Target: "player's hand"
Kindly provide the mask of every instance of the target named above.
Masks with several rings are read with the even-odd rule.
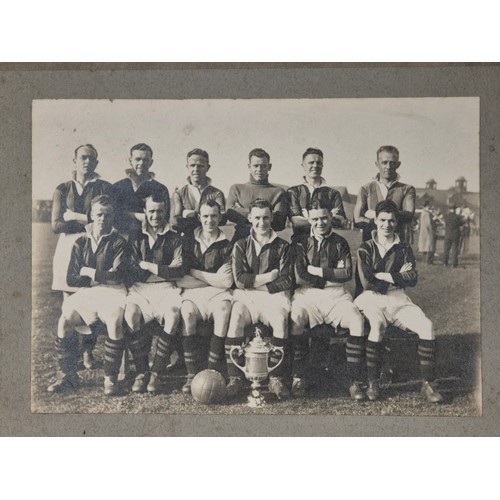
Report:
[[[134,213],[133,214],[134,218],[140,222],[144,222],[146,218],[146,217],[144,213],[136,212]]]
[[[309,211],[305,208],[303,208],[301,212],[302,212],[302,216],[307,219],[309,218]]]
[[[279,271],[278,269],[274,269],[270,272],[269,273],[270,281],[272,281],[276,280],[279,276]]]
[[[365,212],[364,217],[368,218],[369,219],[375,219],[376,215],[375,211],[370,209]]]
[[[80,276],[83,277],[88,277],[92,279],[94,279],[95,275],[95,269],[89,267],[83,266],[80,270]]]
[[[400,270],[400,272],[407,272],[411,270],[412,270],[413,266],[411,262],[407,262],[405,263],[404,263]]]
[[[63,219],[68,222],[76,219],[76,213],[73,211],[68,209],[68,210],[65,211],[63,215]]]
[[[169,265],[170,268],[177,268],[182,266],[183,262],[183,261],[181,257],[177,257],[173,259]]]
[[[139,262],[139,267],[144,270],[149,271],[150,271],[150,263],[146,261],[143,260]]]
[[[323,277],[323,272],[321,268],[316,266],[308,265],[307,269],[308,273],[319,277]]]
[[[195,210],[191,210],[185,209],[182,214],[183,218],[187,218],[194,217],[196,216],[196,212]]]

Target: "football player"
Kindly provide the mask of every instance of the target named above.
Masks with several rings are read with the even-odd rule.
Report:
[[[242,184],[236,184],[230,187],[227,206],[227,219],[236,224],[235,231],[232,241],[235,242],[249,235],[251,226],[248,216],[250,211],[250,206],[253,201],[257,199],[263,199],[268,201],[271,206],[272,212],[272,229],[279,232],[285,228],[288,211],[288,200],[285,191],[280,187],[269,183],[269,174],[272,168],[269,154],[263,149],[257,148],[250,151],[248,168],[250,173],[250,177],[249,182]]]
[[[354,211],[354,217],[355,227],[362,229],[364,242],[372,238],[371,234],[375,228],[375,207],[381,200],[391,200],[396,204],[398,211],[396,232],[404,242],[409,242],[410,233],[409,226],[414,217],[416,192],[413,186],[400,182],[397,171],[401,165],[398,149],[393,146],[381,146],[377,152],[377,159],[375,163],[378,172],[374,180],[360,188]]]
[[[219,227],[222,216],[221,208],[215,200],[206,200],[200,204],[198,218],[202,226],[195,229],[193,234],[185,236],[184,244],[186,264],[189,274],[177,281],[177,285],[183,288],[181,314],[184,323],[183,344],[188,379],[182,389],[183,393],[190,394],[191,382],[195,375],[200,369],[201,364],[196,342],[197,327],[201,321],[213,321],[213,334],[211,338],[208,365],[209,369],[221,370],[224,359],[224,345],[230,318],[232,297],[229,289],[233,286],[231,259],[232,245]]]
[[[304,170],[304,175],[301,184],[292,187],[288,189],[288,194],[290,202],[290,218],[293,228],[294,235],[292,238],[293,241],[303,235],[309,236],[311,228],[308,212],[313,202],[319,199],[332,214],[332,223],[334,227],[342,227],[346,222],[346,216],[340,193],[335,189],[327,185],[325,180],[322,176],[323,166],[323,152],[317,148],[307,148],[302,157],[302,166]]]
[[[199,207],[206,201],[210,200],[216,202],[220,208],[221,213],[220,222],[221,225],[225,223],[225,198],[223,192],[211,184],[211,179],[207,175],[210,168],[209,157],[208,153],[201,149],[197,148],[190,151],[187,155],[187,163],[186,167],[189,174],[186,185],[176,188],[173,194],[173,212],[172,227],[181,233],[191,234],[196,227],[199,227],[200,223],[198,216],[199,212]]]
[[[344,284],[352,279],[352,261],[349,245],[345,239],[333,231],[333,219],[330,202],[318,199],[309,204],[308,218],[311,229],[310,236],[304,235],[294,243],[293,253],[295,258],[295,274],[297,286],[294,294],[291,310],[291,332],[294,355],[293,368],[292,394],[297,397],[303,397],[307,391],[304,379],[306,358],[308,349],[307,338],[304,334],[304,327],[312,328],[322,323],[350,330],[350,336],[346,347],[348,368],[351,380],[350,393],[353,400],[360,401],[365,397],[361,387],[362,378],[361,371],[364,337],[364,321],[349,292],[345,290]]]
[[[79,287],[77,292],[65,298],[62,307],[62,314],[58,323],[56,346],[58,361],[58,371],[57,380],[47,388],[49,392],[59,392],[78,387],[79,379],[76,370],[74,329],[82,324],[90,326],[100,320],[106,325],[108,336],[105,342],[104,379],[104,395],[115,395],[118,391],[117,380],[125,344],[122,324],[127,292],[123,281],[128,265],[127,243],[113,227],[114,212],[111,198],[107,195],[99,195],[92,200],[90,217],[93,222],[87,226],[87,233],[76,240],[73,247],[67,275],[68,286]]]
[[[146,144],[141,143],[133,146],[130,150],[130,155],[129,160],[130,168],[125,169],[126,177],[112,185],[111,193],[117,204],[117,216],[115,221],[115,225],[119,231],[125,234],[130,230],[140,228],[145,217],[144,212],[144,200],[150,195],[155,194],[162,197],[166,205],[167,212],[170,217],[170,202],[169,193],[167,187],[155,180],[154,173],[150,171],[153,161],[153,150]]]
[[[181,290],[174,282],[185,274],[181,237],[170,229],[168,222],[167,204],[162,193],[154,193],[145,199],[145,220],[141,228],[131,231],[129,239],[131,250],[131,264],[130,279],[132,283],[126,300],[125,319],[129,332],[129,346],[136,369],[136,377],[132,388],[132,392],[157,392],[158,376],[166,367],[174,350],[173,341],[180,318],[181,301],[180,296]],[[156,321],[163,326],[153,358],[149,382],[146,376],[149,368],[148,357],[151,340],[142,328],[152,321]]]
[[[391,200],[384,200],[375,206],[375,229],[370,240],[362,243],[357,253],[357,273],[364,291],[355,299],[355,303],[369,321],[370,330],[366,347],[368,378],[367,396],[372,401],[378,400],[380,391],[379,382],[382,358],[382,338],[388,325],[393,324],[402,329],[410,330],[419,335],[418,351],[422,380],[421,392],[428,402],[438,403],[443,400],[435,385],[435,336],[432,323],[418,306],[414,304],[405,292],[405,288],[417,285],[417,272],[415,258],[410,245],[402,241],[395,231],[398,219],[397,205]]]
[[[289,243],[278,237],[272,228],[273,206],[268,200],[258,199],[250,203],[248,218],[251,225],[251,232],[249,236],[236,242],[233,249],[232,257],[233,275],[237,288],[233,293],[233,305],[226,343],[226,358],[228,365],[229,382],[227,386],[228,397],[235,397],[240,391],[243,384],[239,369],[235,367],[229,355],[231,348],[242,343],[245,327],[260,322],[272,328],[273,332],[273,345],[286,348],[288,333],[288,320],[290,308],[290,293],[293,281]],[[281,399],[290,397],[290,392],[284,381],[284,361],[275,369],[269,381],[268,388]],[[279,359],[270,360],[276,363]]]

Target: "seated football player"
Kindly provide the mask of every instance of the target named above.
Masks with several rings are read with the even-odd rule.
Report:
[[[150,146],[146,144],[141,143],[133,146],[130,150],[130,156],[129,160],[130,168],[125,169],[126,177],[114,184],[111,189],[111,193],[116,203],[117,212],[115,220],[115,226],[121,233],[125,235],[132,229],[140,228],[144,218],[144,200],[149,196],[153,194],[162,196],[166,204],[167,212],[170,217],[170,199],[167,187],[155,180],[155,174],[149,170],[153,163],[153,152]]]
[[[188,234],[192,234],[193,230],[200,225],[198,215],[201,204],[208,200],[216,202],[220,206],[221,216],[219,224],[223,225],[225,222],[225,198],[223,192],[211,184],[211,179],[206,175],[210,168],[208,152],[197,148],[190,151],[187,155],[187,163],[186,167],[189,174],[186,185],[176,188],[173,194],[173,208],[172,227],[180,233]]]
[[[312,203],[317,200],[321,200],[322,202],[332,215],[332,223],[334,227],[342,227],[346,221],[346,216],[340,192],[328,185],[322,176],[323,166],[323,153],[320,149],[314,148],[309,148],[303,153],[302,160],[302,165],[304,172],[302,183],[288,189],[288,194],[290,202],[290,218],[293,228],[293,241],[303,235],[309,236],[311,228],[308,213]]]
[[[268,200],[257,199],[250,204],[248,217],[252,228],[249,236],[235,243],[232,255],[233,276],[237,287],[233,292],[233,304],[226,342],[226,358],[228,365],[229,381],[227,387],[228,397],[235,397],[242,390],[243,382],[239,369],[235,367],[229,355],[231,348],[236,345],[241,346],[246,326],[261,322],[273,329],[273,346],[286,348],[288,333],[288,319],[290,308],[290,294],[293,283],[289,243],[278,237],[272,228],[273,213],[271,204]],[[268,387],[280,400],[290,397],[290,391],[284,382],[285,362],[281,363],[270,375]],[[278,363],[279,357],[271,358],[271,363]]]
[[[77,292],[65,298],[62,307],[62,314],[58,323],[56,346],[58,365],[57,380],[47,388],[49,392],[59,392],[78,387],[79,382],[76,367],[77,346],[73,332],[75,328],[84,325],[90,326],[100,320],[106,325],[108,337],[105,342],[104,379],[104,395],[115,395],[118,391],[117,380],[125,345],[123,329],[123,318],[127,291],[123,281],[128,265],[128,251],[126,242],[113,227],[113,207],[111,198],[107,195],[100,195],[92,199],[90,215],[92,222],[86,227],[87,233],[76,240],[73,247],[67,274],[67,285],[80,288]]]
[[[263,199],[268,201],[272,208],[272,229],[275,231],[282,231],[285,227],[289,210],[288,205],[288,198],[284,189],[269,182],[269,176],[272,166],[270,162],[270,156],[264,149],[256,148],[249,152],[249,162],[248,167],[250,175],[249,182],[242,184],[236,184],[231,186],[228,194],[227,211],[227,219],[235,224],[235,232],[232,241],[234,242],[249,235],[251,227],[248,217],[250,210],[250,204],[257,199]]]
[[[233,284],[231,261],[232,244],[218,227],[222,216],[221,207],[213,199],[201,203],[199,217],[202,226],[195,229],[193,235],[184,237],[184,246],[186,265],[189,274],[177,281],[177,285],[183,288],[181,314],[184,323],[183,338],[183,347],[187,372],[187,380],[182,389],[183,393],[190,394],[192,379],[202,367],[196,333],[200,322],[213,321],[214,330],[210,342],[208,368],[220,371],[225,357],[224,352],[225,340],[230,318],[232,297],[230,290]]]
[[[332,230],[333,218],[329,203],[322,200],[316,200],[311,203],[308,213],[308,218],[311,228],[310,237],[303,236],[294,243],[293,252],[295,260],[295,275],[297,287],[294,294],[291,310],[291,339],[294,352],[292,394],[297,397],[303,397],[307,391],[304,379],[308,349],[308,340],[303,328],[313,328],[321,323],[349,329],[350,333],[346,349],[348,368],[351,380],[350,392],[352,399],[359,401],[365,398],[361,388],[361,365],[364,337],[363,326],[363,317],[353,302],[350,293],[344,289],[344,284],[352,279],[352,261],[349,245],[345,239]]]
[[[435,336],[432,322],[417,305],[413,303],[405,292],[405,288],[417,285],[417,272],[415,258],[410,245],[401,241],[399,236],[395,233],[398,217],[397,205],[392,200],[385,200],[376,204],[374,221],[376,226],[371,239],[362,243],[357,253],[357,273],[363,292],[355,299],[355,303],[369,321],[370,330],[366,347],[368,382],[367,397],[373,401],[378,399],[380,391],[379,383],[382,358],[382,339],[387,326],[392,324],[403,330],[407,329],[419,335],[418,351],[422,380],[421,392],[427,401],[437,403],[442,402],[442,397],[435,387]]]
[[[131,231],[129,238],[131,250],[131,269],[129,275],[131,283],[126,301],[125,319],[128,330],[128,344],[136,369],[136,377],[132,388],[132,392],[157,392],[158,375],[164,371],[174,349],[173,343],[180,317],[181,301],[180,297],[181,289],[177,287],[175,281],[185,274],[181,237],[169,228],[167,206],[162,194],[158,193],[150,196],[145,200],[145,220],[141,228]],[[148,383],[147,374],[149,367],[149,353],[151,337],[146,333],[144,325],[156,320],[163,328],[156,346]]]

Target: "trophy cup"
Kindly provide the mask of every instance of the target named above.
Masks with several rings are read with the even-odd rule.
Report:
[[[261,382],[265,380],[271,372],[277,368],[283,361],[284,357],[284,351],[282,347],[275,347],[269,341],[262,338],[260,329],[256,326],[254,339],[242,347],[238,346],[233,346],[229,353],[230,357],[233,362],[244,374],[247,379],[252,382],[251,387],[251,394],[247,397],[249,407],[259,407],[266,403],[260,392]],[[279,362],[274,367],[268,367],[269,352],[279,351],[281,355]],[[238,351],[238,356],[245,355],[245,366],[240,366],[233,357],[234,351]]]

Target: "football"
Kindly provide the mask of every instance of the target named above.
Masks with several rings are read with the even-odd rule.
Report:
[[[191,385],[191,392],[194,399],[197,402],[205,405],[212,404],[216,404],[222,402],[226,396],[226,383],[224,377],[217,371],[211,369],[207,369],[198,373],[193,379]]]

